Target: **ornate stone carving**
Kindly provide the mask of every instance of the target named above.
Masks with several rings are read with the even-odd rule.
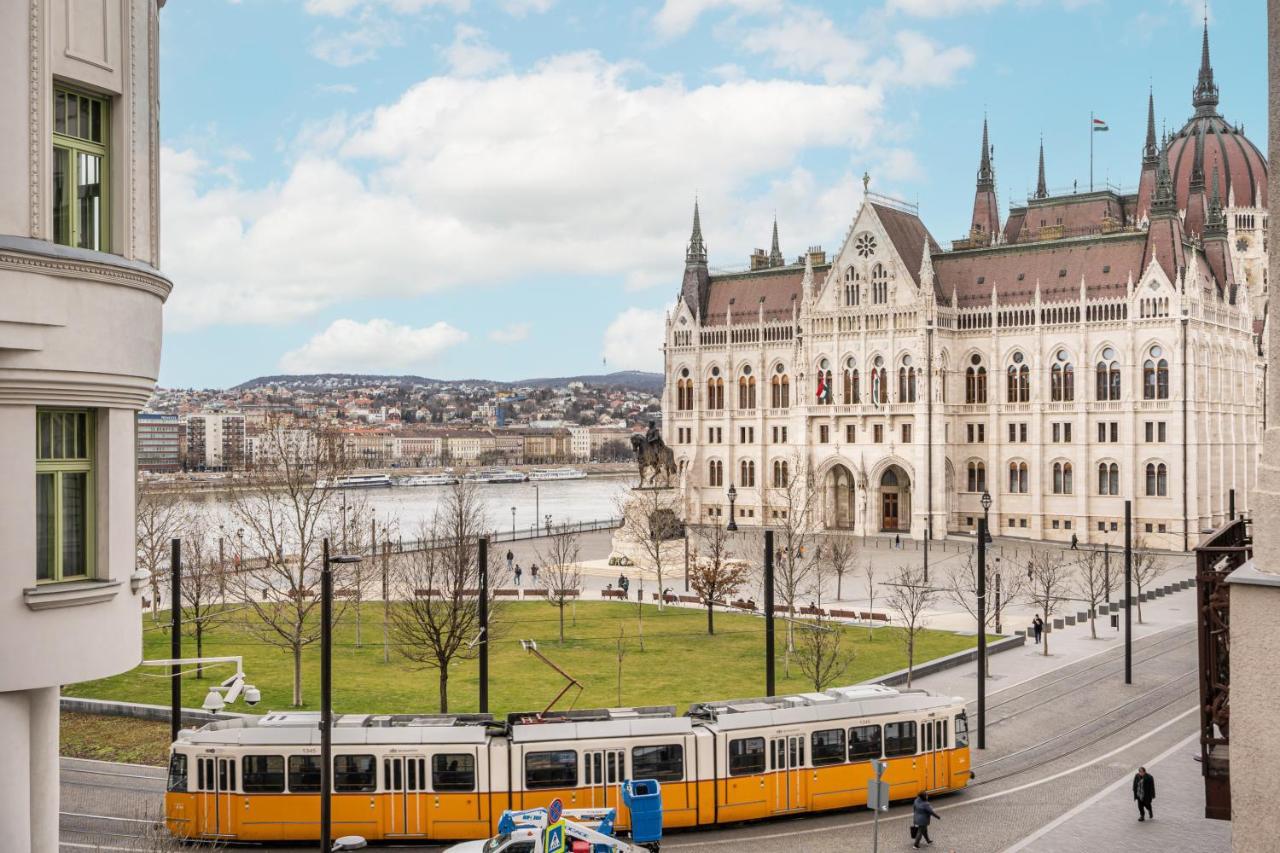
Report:
[[[41,20],[41,0],[31,0],[29,15],[29,188],[30,236],[37,239],[42,237],[40,217],[40,152],[41,64],[40,41],[42,37]]]

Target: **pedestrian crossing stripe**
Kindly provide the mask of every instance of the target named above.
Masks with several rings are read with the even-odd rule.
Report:
[[[545,853],[565,853],[566,849],[565,840],[565,822],[561,820],[549,825],[546,830],[544,841],[544,847]]]

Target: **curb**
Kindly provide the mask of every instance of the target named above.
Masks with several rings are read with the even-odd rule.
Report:
[[[108,716],[126,717],[143,720],[169,722],[171,718],[171,708],[167,706],[73,697],[60,697],[60,711]],[[197,727],[211,722],[257,716],[259,715],[232,713],[212,713],[202,709],[182,708],[181,713],[181,725]]]
[[[910,672],[913,679],[960,666],[978,659],[976,647],[929,661],[913,667]],[[1026,636],[1015,635],[1006,637],[989,644],[988,654],[996,654],[1025,646]],[[891,673],[861,682],[859,684],[881,684],[887,686],[896,686],[907,682],[907,669],[902,669]]]

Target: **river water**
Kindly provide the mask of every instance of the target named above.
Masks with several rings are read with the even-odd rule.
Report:
[[[482,484],[477,485],[489,525],[496,531],[509,532],[514,524],[518,531],[528,533],[540,516],[542,525],[549,514],[553,525],[569,522],[591,522],[620,516],[619,501],[635,482],[633,475],[600,475],[575,480]],[[446,498],[449,486],[421,486],[360,489],[347,492],[349,500],[367,500],[381,526],[384,521],[393,520],[406,539],[416,535],[421,524],[428,521]],[[225,494],[209,493],[192,497],[192,502],[207,514],[215,530],[220,524],[230,528],[236,526]]]

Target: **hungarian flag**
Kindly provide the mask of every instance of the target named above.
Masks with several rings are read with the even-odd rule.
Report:
[[[818,402],[824,402],[827,390],[823,371],[819,370],[818,375],[817,388],[816,395]]]
[[[1092,121],[1092,132],[1104,132],[1109,131],[1109,125],[1103,120],[1095,118]]]

